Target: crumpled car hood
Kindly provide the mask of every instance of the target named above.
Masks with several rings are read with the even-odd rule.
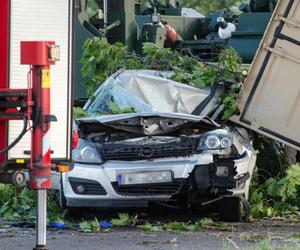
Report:
[[[86,133],[98,131],[107,131],[112,129],[123,130],[125,131],[143,135],[156,135],[169,133],[175,131],[185,125],[189,123],[200,123],[209,127],[218,129],[219,125],[210,119],[205,117],[201,117],[192,115],[175,113],[164,113],[154,112],[152,113],[132,113],[128,114],[108,115],[103,115],[93,118],[85,118],[77,119],[76,122],[78,129]]]
[[[130,107],[138,113],[158,112],[167,113],[174,113],[200,115],[201,117],[210,115],[219,105],[219,99],[222,89],[221,85],[216,88],[208,88],[201,89],[169,79],[173,74],[172,72],[166,72],[150,70],[120,70],[106,80],[98,89],[84,107],[84,109],[93,116],[97,116],[100,114],[111,113],[110,104],[113,101],[121,110]]]

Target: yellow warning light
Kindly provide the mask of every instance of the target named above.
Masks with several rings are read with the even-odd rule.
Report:
[[[66,165],[58,165],[57,168],[57,172],[61,173],[65,173],[71,171],[71,170],[70,166]]]

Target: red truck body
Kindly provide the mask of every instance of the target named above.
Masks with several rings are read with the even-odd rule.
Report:
[[[0,88],[7,88],[8,80],[8,66],[9,44],[9,36],[8,38],[9,32],[9,0],[2,0],[1,2],[0,15],[0,32],[1,30],[0,49]],[[5,148],[7,144],[7,122],[5,121],[1,121],[0,119],[0,149]],[[6,158],[7,157],[3,154],[4,155],[0,155],[0,164],[4,162]]]

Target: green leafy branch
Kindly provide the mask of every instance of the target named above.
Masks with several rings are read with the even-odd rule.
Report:
[[[252,205],[252,214],[253,218],[268,217],[282,216],[293,215],[299,215],[299,207],[300,197],[299,193],[300,181],[300,163],[290,166],[286,172],[286,176],[281,178],[280,177],[270,178],[266,180],[264,184],[258,184],[255,182],[252,184],[251,191],[250,201]]]
[[[82,70],[82,75],[87,79],[85,83],[88,96],[91,96],[102,83],[111,75],[121,68],[128,69],[145,69],[165,71],[171,71],[175,74],[170,78],[175,81],[190,85],[199,88],[213,87],[217,84],[224,83],[225,91],[221,98],[220,102],[224,107],[222,121],[226,121],[231,116],[238,112],[238,106],[236,102],[242,83],[242,70],[241,65],[242,61],[239,55],[232,48],[228,48],[220,52],[217,64],[207,64],[200,62],[194,57],[180,54],[178,51],[167,48],[161,48],[152,43],[143,43],[143,56],[139,56],[134,53],[128,51],[126,46],[119,43],[111,45],[104,42],[97,38],[90,38],[85,41],[83,48],[83,55],[80,61],[83,65]]]
[[[191,232],[200,231],[204,229],[214,229],[228,231],[232,231],[233,227],[228,224],[224,223],[216,222],[209,218],[204,218],[194,223],[188,222],[179,222],[175,221],[164,224],[157,224],[159,225],[152,224],[148,222],[146,224],[139,226],[143,231],[148,232],[165,232],[163,231],[170,232]]]

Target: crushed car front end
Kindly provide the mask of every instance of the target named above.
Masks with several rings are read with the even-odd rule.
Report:
[[[75,120],[79,136],[79,146],[73,150],[73,158],[75,165],[73,171],[62,175],[61,190],[61,201],[62,207],[100,207],[104,208],[119,207],[146,207],[151,203],[185,207],[204,207],[211,204],[217,204],[220,208],[227,207],[226,211],[231,211],[228,218],[239,218],[241,201],[247,203],[250,182],[255,165],[256,153],[251,144],[251,140],[246,130],[233,126],[219,125],[212,119],[218,111],[221,85],[214,89],[199,89],[172,81],[163,75],[171,73],[151,71],[127,71],[117,73],[106,81],[95,93],[84,109],[90,117]],[[225,212],[221,209],[220,213]]]
[[[175,202],[184,200],[186,206],[190,206],[209,203],[221,197],[235,196],[247,198],[251,176],[255,165],[256,155],[249,140],[245,136],[246,132],[240,129],[225,127],[220,127],[210,120],[188,115],[152,113],[148,114],[129,114],[82,119],[77,122],[80,133],[79,145],[73,153],[73,158],[76,162],[74,169],[71,173],[63,174],[63,188],[67,206],[72,207],[146,207],[151,202]]]

